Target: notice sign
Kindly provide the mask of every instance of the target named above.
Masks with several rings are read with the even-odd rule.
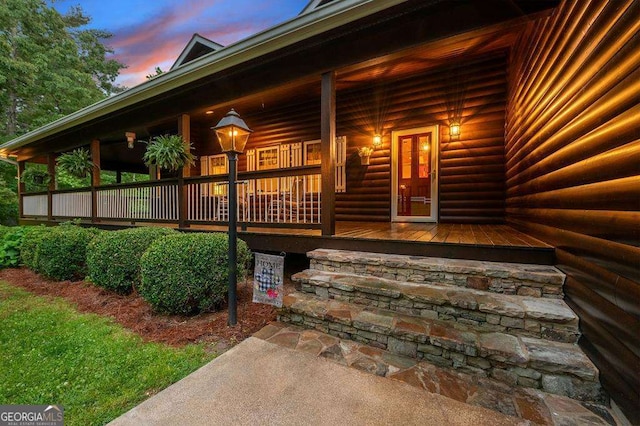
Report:
[[[283,284],[284,272],[284,256],[255,253],[254,283],[253,284],[253,302],[273,305],[277,307],[282,307],[284,288]]]

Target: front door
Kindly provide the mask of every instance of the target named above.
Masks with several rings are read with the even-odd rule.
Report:
[[[437,138],[437,126],[424,127],[426,128],[412,129],[392,132],[393,144],[392,142],[393,161],[392,220],[397,221],[414,221],[435,222],[437,218],[437,153],[438,149]]]

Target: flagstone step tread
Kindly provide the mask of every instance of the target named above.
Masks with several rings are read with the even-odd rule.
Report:
[[[311,354],[367,373],[398,380],[431,393],[436,393],[472,405],[480,406],[536,424],[545,425],[570,425],[575,424],[608,425],[607,421],[590,410],[579,401],[535,389],[510,386],[500,381],[488,377],[475,375],[437,366],[424,360],[418,360],[350,340],[343,339],[315,330],[306,329],[274,321],[266,326],[253,336],[297,351]],[[603,406],[597,406],[597,412],[608,414],[608,409]]]
[[[461,324],[406,315],[382,309],[359,306],[334,300],[322,299],[306,293],[295,292],[285,296],[279,319],[283,321],[314,328],[341,337],[380,347],[396,354],[428,360],[437,364],[449,366],[466,371],[489,375],[497,379],[528,387],[545,388],[556,388],[563,392],[586,399],[599,396],[598,371],[577,345],[516,336],[503,333],[477,331],[474,327]],[[515,369],[527,375],[526,379],[518,379]]]
[[[327,298],[391,310],[406,314],[436,319],[457,321],[467,324],[476,325],[487,331],[499,331],[545,338],[556,341],[575,343],[579,339],[578,317],[562,300],[501,294],[448,285],[406,282],[371,276],[308,269],[292,276],[293,280],[299,283],[302,291],[315,294],[322,298]]]
[[[488,291],[534,297],[563,298],[562,288],[566,275],[552,266],[439,258],[327,249],[317,249],[307,253],[311,264],[311,269],[338,272],[362,274],[403,281],[448,284]]]

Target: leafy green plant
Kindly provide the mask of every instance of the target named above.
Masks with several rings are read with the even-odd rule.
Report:
[[[154,241],[143,255],[141,261],[141,283],[138,289],[140,294],[158,311],[167,313],[192,314],[213,309],[224,301],[228,284],[228,241],[226,233],[192,233],[166,236]],[[237,242],[238,276],[243,277],[246,273],[251,254],[246,244],[241,240]]]
[[[17,267],[20,262],[20,251],[24,234],[24,228],[20,227],[11,227],[0,235],[0,268],[13,267]]]
[[[20,176],[20,180],[22,183],[29,184],[37,189],[43,189],[47,187],[51,180],[51,176],[47,171],[36,168],[31,167],[25,169]]]
[[[170,171],[175,171],[185,166],[194,164],[195,156],[190,152],[193,148],[192,144],[186,145],[181,136],[168,134],[154,137],[148,144],[146,151],[143,157],[146,166],[156,165],[162,169]]]
[[[171,228],[143,227],[109,232],[103,232],[91,241],[87,249],[87,264],[90,280],[99,286],[123,294],[127,294],[140,285],[140,259],[147,248],[158,238],[175,233]]]
[[[79,178],[85,178],[91,174],[96,166],[91,160],[90,154],[88,150],[84,148],[79,148],[69,152],[63,153],[58,157],[57,162],[58,167],[72,176]]]
[[[89,243],[100,231],[90,228],[83,228],[72,225],[52,227],[49,232],[44,232],[37,244],[36,253],[35,271],[49,278],[57,280],[76,280],[84,278],[87,274],[86,261],[86,250]]]

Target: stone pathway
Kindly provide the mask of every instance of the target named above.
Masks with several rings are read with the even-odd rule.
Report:
[[[259,331],[253,336],[272,343],[334,361],[340,364],[379,376],[398,380],[431,393],[436,393],[469,404],[487,408],[522,419],[528,424],[573,426],[571,425],[617,425],[607,408],[599,405],[578,402],[569,398],[543,392],[535,389],[515,388],[493,379],[475,376],[438,367],[432,364],[348,340],[344,340],[315,330],[306,329],[274,322]]]

